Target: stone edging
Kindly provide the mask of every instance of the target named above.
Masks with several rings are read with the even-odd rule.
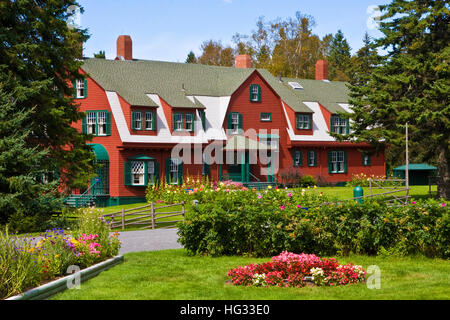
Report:
[[[73,283],[77,276],[80,278],[80,283],[88,280],[96,276],[103,271],[107,270],[112,267],[123,262],[124,260],[123,254],[107,260],[84,269],[80,271],[65,277],[56,280],[46,284],[29,290],[21,294],[11,297],[5,300],[42,300],[63,291],[67,289],[69,283]]]

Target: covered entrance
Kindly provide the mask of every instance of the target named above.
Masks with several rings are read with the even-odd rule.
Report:
[[[221,175],[220,180],[231,180],[236,182],[240,182],[246,185],[253,183],[267,182],[271,183],[275,181],[273,171],[271,168],[271,162],[267,165],[266,170],[267,174],[265,176],[261,176],[259,172],[261,169],[261,162],[258,166],[258,152],[265,151],[269,158],[271,154],[270,146],[262,142],[250,139],[246,137],[237,135],[230,138],[223,149],[224,153],[224,165],[219,165],[219,172],[225,172]],[[258,172],[252,173],[250,168],[253,166],[258,168]]]

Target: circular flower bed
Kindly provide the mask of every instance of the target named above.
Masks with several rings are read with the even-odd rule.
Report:
[[[320,286],[336,286],[362,282],[365,281],[366,272],[361,266],[352,264],[340,265],[336,259],[323,259],[313,254],[297,254],[284,251],[279,255],[272,258],[272,261],[260,264],[253,264],[229,270],[228,275],[234,285],[251,286],[258,286],[263,287],[267,286],[290,287],[303,287],[310,283]]]

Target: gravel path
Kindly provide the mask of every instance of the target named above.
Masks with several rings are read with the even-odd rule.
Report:
[[[153,230],[131,231],[119,231],[119,240],[123,242],[119,253],[122,254],[130,252],[149,251],[163,250],[170,249],[176,249],[183,248],[182,245],[177,242],[178,237],[176,228],[171,229],[157,229]]]

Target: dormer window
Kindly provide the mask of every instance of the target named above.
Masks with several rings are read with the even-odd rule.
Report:
[[[309,114],[296,114],[296,128],[302,130],[306,130],[311,129],[311,115]]]
[[[349,134],[349,119],[344,119],[337,115],[332,115],[330,121],[330,128],[332,133],[341,134]]]
[[[194,131],[194,115],[191,113],[186,113],[185,116],[185,125],[186,131]]]
[[[174,116],[174,131],[182,131],[183,129],[183,114],[181,113],[175,113]]]

